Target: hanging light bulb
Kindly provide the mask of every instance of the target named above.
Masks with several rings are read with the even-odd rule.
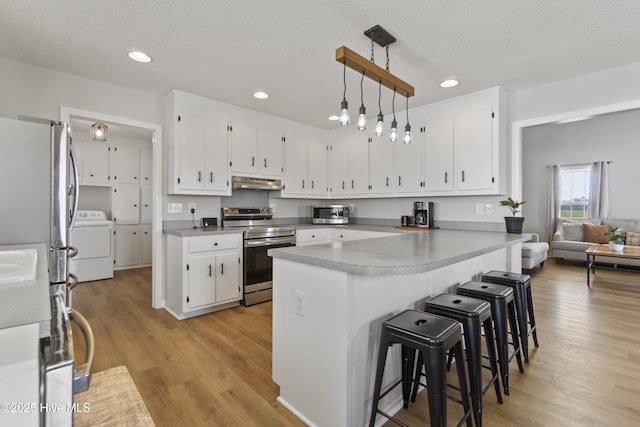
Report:
[[[411,139],[411,127],[409,123],[408,104],[409,97],[407,95],[406,102],[406,110],[407,122],[405,128],[405,134],[403,140],[404,144],[410,144],[412,140]]]
[[[383,134],[383,117],[384,117],[381,111],[381,81],[379,84],[379,98],[378,102],[379,106],[379,113],[377,116],[377,120],[374,132],[377,137],[381,137]]]
[[[346,126],[350,124],[350,118],[348,108],[348,103],[346,99],[346,64],[345,62],[343,72],[343,85],[344,83],[343,99],[341,103],[341,110],[339,118],[339,122],[342,126]]]
[[[358,118],[357,125],[358,130],[362,131],[366,130],[367,121],[365,111],[366,113],[366,109],[363,102],[363,81],[365,74],[363,70],[360,86],[361,92],[361,105],[359,108],[359,114]]]
[[[395,116],[395,96],[396,92],[394,88],[393,100],[392,103],[393,120],[392,120],[390,132],[389,137],[390,142],[395,143],[397,140],[397,122]]]

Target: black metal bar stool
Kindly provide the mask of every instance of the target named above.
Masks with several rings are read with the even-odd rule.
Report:
[[[426,366],[430,426],[444,427],[447,421],[446,394],[446,357],[448,350],[452,349],[457,360],[463,360],[463,351],[461,341],[461,324],[455,320],[415,310],[406,310],[382,323],[373,398],[369,426],[373,427],[378,413],[398,424],[403,425],[400,421],[378,409],[379,400],[396,386],[402,383],[404,407],[408,407],[416,349],[421,354]],[[389,345],[402,344],[402,378],[381,394],[382,379]],[[472,425],[470,414],[468,389],[464,363],[456,363],[461,399],[457,402],[463,405],[464,415],[458,424],[459,427],[466,421],[468,427]]]
[[[526,274],[513,273],[502,271],[492,270],[482,276],[482,281],[498,284],[511,287],[514,292],[514,298],[518,322],[520,339],[525,363],[529,363],[528,340],[528,336],[532,334],[535,346],[538,347],[538,342],[536,328],[530,276]]]
[[[501,285],[483,282],[471,281],[459,286],[456,290],[457,294],[485,300],[491,304],[492,314],[497,346],[498,359],[503,385],[505,395],[509,395],[508,380],[508,365],[515,356],[518,365],[519,371],[524,372],[521,358],[514,302],[513,290],[509,287]],[[507,321],[510,327],[512,338],[511,343],[508,339],[508,334]],[[512,344],[514,349],[513,353],[509,354],[508,344]]]
[[[495,343],[494,338],[490,303],[483,300],[454,294],[444,293],[425,302],[423,311],[453,319],[462,323],[466,357],[470,386],[472,407],[474,412],[475,426],[482,427],[482,397],[493,384],[495,389],[498,402],[502,404],[502,398],[500,390]],[[488,368],[493,376],[484,389],[482,385],[482,356],[481,339],[484,326],[489,363]],[[411,397],[411,401],[415,401],[418,388],[418,381],[422,371],[422,361],[419,356]],[[457,364],[463,361],[456,360]]]

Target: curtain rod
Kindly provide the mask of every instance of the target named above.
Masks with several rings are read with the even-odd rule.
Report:
[[[588,162],[586,163],[581,163],[567,164],[549,165],[546,166],[547,168],[555,166],[565,167],[574,166],[590,165],[596,162]],[[613,161],[606,161],[607,164],[609,164],[613,163]]]

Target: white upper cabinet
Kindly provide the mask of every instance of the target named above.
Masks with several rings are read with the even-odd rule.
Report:
[[[331,162],[331,177],[330,194],[333,196],[338,196],[350,194],[349,182],[348,165],[349,141],[354,135],[355,130],[351,127],[343,127],[332,131],[331,136],[330,154]]]
[[[167,97],[168,147],[168,159],[167,186],[169,194],[220,195],[231,195],[229,160],[228,122],[206,109],[206,100],[174,91]]]
[[[494,142],[493,137],[493,108],[489,106],[480,106],[467,109],[457,115],[456,161],[457,177],[457,189],[462,190],[491,190],[493,186],[495,177],[493,159]]]
[[[107,143],[87,142],[74,142],[76,154],[82,152],[79,162],[79,168],[81,172],[81,176],[80,180],[81,184],[92,185],[110,185],[109,166],[109,147]]]
[[[428,120],[425,125],[421,127],[420,132],[423,141],[424,163],[424,172],[423,189],[427,192],[451,192],[454,188],[454,116],[445,116]]]
[[[136,186],[118,186],[113,189],[113,219],[118,225],[127,224],[138,224],[140,221],[140,187]]]
[[[279,178],[282,177],[283,171],[283,146],[285,139],[285,137],[282,132],[270,130],[271,129],[260,129],[258,141],[259,167],[258,173],[263,176]]]
[[[328,135],[323,133],[315,132],[311,132],[307,134],[308,162],[308,179],[309,185],[307,186],[308,194],[318,196],[326,197],[328,193],[328,147],[327,145]]]
[[[404,144],[400,138],[394,143],[395,161],[395,173],[393,183],[396,194],[403,193],[413,194],[418,193],[422,190],[422,164],[421,160],[422,154],[422,144],[419,137],[419,132],[413,131],[411,144]]]
[[[109,169],[113,184],[136,184],[140,183],[140,150],[138,147],[123,145],[113,145],[110,150]]]
[[[257,127],[241,123],[235,122],[230,126],[231,154],[231,169],[232,173],[257,174],[259,166],[258,145],[258,134]]]
[[[349,193],[355,195],[367,194],[369,190],[369,158],[368,154],[369,146],[369,138],[367,134],[351,128],[353,135],[349,138],[348,151],[348,180],[347,184]]]
[[[205,124],[204,176],[203,177],[205,191],[217,194],[228,194],[230,186],[228,130],[229,126],[225,120],[214,117],[206,117]]]
[[[369,189],[371,194],[386,194],[393,193],[394,189],[394,145],[384,135],[379,138],[374,135],[369,137]]]
[[[231,159],[232,163],[231,168],[232,173],[241,175],[256,176],[274,178],[281,178],[283,171],[283,148],[284,136],[282,132],[257,127],[241,123],[234,122],[231,126],[231,144],[232,150]]]
[[[303,197],[326,197],[328,191],[327,178],[328,150],[327,146],[328,134],[311,128],[304,128],[288,133],[284,145],[284,186],[282,196]]]

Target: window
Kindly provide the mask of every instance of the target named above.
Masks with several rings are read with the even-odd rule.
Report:
[[[590,192],[591,176],[591,164],[582,164],[584,165],[561,166],[559,170],[560,180],[560,212],[559,216],[562,218],[587,218]]]

